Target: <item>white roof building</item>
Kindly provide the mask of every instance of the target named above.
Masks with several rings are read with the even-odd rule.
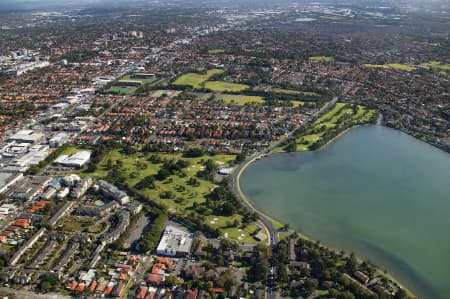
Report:
[[[91,152],[89,151],[80,151],[68,157],[58,157],[55,161],[55,163],[63,165],[63,166],[80,168],[90,161],[91,156]]]
[[[7,139],[7,142],[25,143],[29,143],[34,144],[40,143],[45,139],[45,135],[42,133],[36,132],[32,130],[20,130],[15,134],[11,136]]]
[[[165,229],[164,233],[159,244],[157,248],[157,254],[165,256],[184,256],[189,254],[192,244],[194,238],[193,234],[186,231],[172,224],[168,224]]]

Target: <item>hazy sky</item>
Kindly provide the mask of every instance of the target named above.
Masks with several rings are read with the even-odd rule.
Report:
[[[104,4],[107,4],[108,6],[122,4],[127,5],[131,2],[138,3],[147,3],[152,2],[147,0],[72,0],[0,0],[0,11],[7,11],[27,9],[40,9],[38,8],[47,9],[53,7],[58,7],[60,8],[66,6],[91,5],[96,6]],[[280,0],[284,2],[298,2],[302,3],[313,2],[322,2],[347,3],[352,2],[361,4],[366,2],[377,3],[397,3],[401,2],[403,3],[407,2],[417,4],[422,7],[433,6],[437,3],[441,3],[449,5],[449,0]],[[262,0],[251,0],[251,2],[263,2],[274,3],[274,1]],[[191,0],[189,2],[197,1],[205,3],[208,0]],[[232,0],[229,2],[243,2],[247,0]],[[171,2],[184,2],[181,0],[169,0]],[[211,3],[218,2],[217,0],[210,0]],[[160,0],[161,3],[167,2],[168,0]],[[223,0],[219,0],[219,2],[223,2]]]

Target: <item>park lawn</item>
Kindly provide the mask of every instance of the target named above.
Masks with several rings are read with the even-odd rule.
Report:
[[[209,51],[208,49],[208,54],[221,54],[225,53],[225,49],[210,49]]]
[[[374,110],[370,110],[363,106],[359,105],[355,115],[351,107],[343,108],[347,104],[343,103],[337,103],[334,107],[316,120],[311,128],[303,135],[296,137],[296,151],[305,151],[309,150],[309,146],[313,144],[317,141],[321,139],[325,133],[324,131],[320,132],[315,132],[313,131],[323,126],[325,126],[330,129],[336,128],[340,129],[345,127],[344,122],[340,121],[344,116],[349,115],[352,117],[349,120],[355,123],[365,122],[369,122],[372,118],[376,111]]]
[[[203,88],[203,84],[213,76],[217,74],[221,74],[225,71],[218,69],[211,69],[206,72],[206,74],[194,73],[189,73],[182,75],[175,80],[172,84],[175,85],[186,85],[191,86],[196,89],[200,89]]]
[[[211,215],[206,217],[206,222],[214,228],[218,228],[220,232],[222,237],[227,239],[241,243],[253,243],[256,241],[251,235],[259,229],[255,224],[249,224],[243,227],[241,225],[238,227],[228,226],[227,222],[233,222],[236,218],[240,223],[242,220],[242,216],[237,214],[232,215],[234,216],[219,216]]]
[[[295,151],[308,151],[310,145],[320,139],[322,139],[321,138],[323,134],[308,134],[310,135],[305,135],[300,137],[296,139],[297,146],[297,150]]]
[[[182,159],[190,162],[190,166],[182,170],[187,174],[183,179],[176,175],[172,175],[164,181],[155,181],[155,189],[146,189],[138,191],[143,195],[166,205],[170,210],[183,211],[191,207],[194,202],[201,203],[205,201],[205,195],[217,186],[209,181],[197,178],[200,183],[198,187],[188,185],[187,182],[190,178],[195,177],[198,171],[203,169],[202,160],[213,159],[219,166],[228,166],[230,161],[235,159],[235,155],[223,155],[205,156],[198,158],[183,158],[181,154],[151,153],[146,154],[138,153],[131,155],[122,155],[118,149],[107,152],[104,158],[99,164],[95,172],[86,174],[96,178],[106,178],[108,174],[106,167],[107,161],[110,160],[114,166],[117,160],[122,160],[123,170],[127,177],[126,183],[129,187],[133,187],[145,177],[156,174],[163,164],[154,164],[146,160],[153,154],[160,157],[161,159],[174,160]],[[170,191],[175,194],[175,199],[161,199],[160,194],[166,191]],[[176,200],[181,197],[184,200]],[[145,165],[145,167],[140,168],[141,165]]]
[[[204,83],[204,87],[213,91],[218,92],[226,92],[224,91],[233,92],[238,92],[249,89],[249,86],[244,84],[233,83],[222,81],[208,81]]]
[[[166,95],[170,98],[172,98],[180,94],[181,92],[182,91],[170,90],[157,90],[153,92],[152,93],[152,97],[154,97],[158,98],[164,95]]]
[[[106,92],[115,94],[126,95],[130,94],[131,92],[135,90],[135,88],[124,87],[116,86],[111,86]]]
[[[155,78],[142,79],[138,78],[132,78],[131,75],[126,75],[124,76],[117,81],[122,82],[142,82],[143,84],[150,83],[151,83],[157,80],[156,76]]]
[[[101,224],[95,223],[93,219],[88,217],[81,217],[69,216],[64,219],[63,228],[64,231],[75,232],[82,232],[86,229],[92,230],[95,231],[103,231],[96,226],[100,225]]]
[[[450,64],[441,62],[439,61],[431,61],[427,63],[422,63],[421,66],[432,68],[436,68],[438,69],[450,71]]]
[[[393,63],[389,64],[364,64],[364,67],[369,68],[375,68],[392,69],[406,71],[411,71],[415,70],[415,67],[409,65],[397,63]]]
[[[294,90],[278,88],[272,88],[271,91],[277,93],[293,95],[297,95],[314,96],[318,96],[320,95],[314,92],[311,92]]]
[[[337,103],[334,108],[321,117],[315,122],[315,126],[324,125],[330,128],[334,127],[339,126],[338,122],[343,116],[348,115],[352,115],[351,119],[355,121],[360,120],[369,121],[371,116],[373,116],[374,110],[369,110],[362,106],[358,105],[358,109],[355,115],[350,107],[342,109],[345,105],[344,103]]]
[[[109,159],[114,166],[116,161],[121,160],[123,169],[127,178],[125,182],[129,187],[133,187],[146,176],[156,174],[163,164],[154,164],[146,160],[152,155],[156,155],[163,159],[174,160],[180,159],[189,161],[190,165],[182,171],[187,175],[183,178],[176,175],[172,175],[164,181],[155,181],[155,189],[145,189],[137,191],[144,196],[167,206],[169,211],[184,214],[192,212],[194,203],[200,204],[206,201],[206,195],[217,186],[212,182],[198,178],[199,186],[193,186],[186,184],[190,178],[195,177],[198,171],[203,169],[203,161],[210,159],[214,160],[219,166],[228,166],[235,156],[220,154],[212,156],[205,156],[198,158],[183,158],[181,154],[151,153],[146,154],[140,153],[129,155],[123,155],[117,149],[108,152],[98,166],[96,171],[87,175],[98,178],[106,178],[109,172],[104,168]],[[206,216],[208,224],[215,228],[219,229],[222,235],[228,233],[230,239],[234,239],[239,242],[251,243],[255,243],[255,239],[249,235],[257,229],[256,225],[250,224],[242,228],[242,232],[239,232],[237,227],[227,227],[227,221],[233,221],[235,218],[242,222],[242,216],[238,215],[228,217],[214,214]],[[175,198],[167,199],[161,199],[160,194],[165,191],[169,191],[173,193]],[[82,229],[79,222],[71,226],[71,224],[64,224],[69,226],[70,230]],[[246,235],[241,237],[241,233]],[[238,240],[240,236],[243,240]],[[145,167],[139,167],[145,164]]]
[[[84,149],[79,147],[73,146],[69,146],[63,150],[61,154],[62,155],[67,155],[69,156],[74,154],[79,151],[92,151],[89,149]]]
[[[293,100],[291,101],[290,101],[293,105],[294,108],[300,107],[304,106],[305,103],[303,101]]]
[[[336,103],[334,107],[318,118],[315,122],[315,124],[322,123],[327,119],[329,119],[331,118],[338,113],[338,111],[346,104],[342,103]]]
[[[253,104],[264,105],[265,103],[264,98],[260,96],[253,96],[239,95],[219,94],[221,95],[217,95],[216,99],[225,103],[230,104],[242,105],[249,104]]]
[[[309,60],[316,61],[327,62],[331,62],[335,60],[334,57],[328,56],[313,56],[308,58],[311,59]]]
[[[397,63],[393,63],[389,64],[386,64],[391,68],[397,70],[407,71],[411,71],[415,70],[415,67],[409,65]]]
[[[383,68],[385,69],[390,68],[386,65],[384,64],[364,64],[363,66],[367,68]]]

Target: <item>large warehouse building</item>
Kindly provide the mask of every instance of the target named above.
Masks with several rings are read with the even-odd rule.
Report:
[[[91,152],[89,151],[80,151],[70,156],[64,155],[63,155],[57,158],[54,162],[54,163],[63,165],[63,166],[79,168],[83,167],[84,165],[90,161],[91,156]]]

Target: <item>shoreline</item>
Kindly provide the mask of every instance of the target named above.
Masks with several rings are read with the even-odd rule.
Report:
[[[236,180],[236,187],[241,199],[255,211],[261,215],[266,218],[271,222],[283,226],[283,222],[276,219],[268,215],[264,212],[257,208],[254,202],[243,193],[240,187],[240,177],[243,172],[252,164],[258,160],[262,158],[268,157],[274,154],[287,154],[307,152],[309,151],[298,151],[290,153],[286,152],[274,152],[278,146],[272,150],[264,155],[259,155],[250,159],[250,160],[245,162],[239,169],[234,179]],[[405,291],[408,296],[414,298],[418,298],[410,289],[403,284],[398,281],[393,275],[389,273],[385,273],[378,265],[374,264],[376,268],[376,272],[380,275],[394,282]],[[356,125],[348,128],[332,138],[318,149],[314,151],[321,151],[351,130],[360,127],[372,125],[377,126],[382,126],[382,124],[370,124]],[[310,241],[318,241],[312,237],[309,237],[295,229],[291,229],[292,231],[297,233],[299,237],[305,240]],[[341,251],[321,241],[320,240],[321,246],[337,253]],[[356,259],[360,262],[365,261],[355,252]],[[348,250],[344,250],[344,254],[347,255]],[[313,150],[308,152],[314,152]]]

